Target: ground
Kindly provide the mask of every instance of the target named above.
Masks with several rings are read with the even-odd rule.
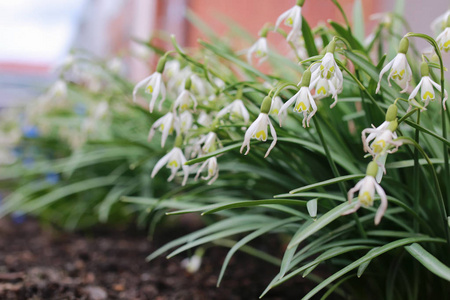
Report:
[[[179,236],[184,229],[176,229],[155,236],[154,240],[149,240],[144,232],[131,229],[122,230],[109,228],[93,229],[79,233],[67,233],[46,227],[43,229],[36,220],[28,218],[25,222],[18,224],[8,219],[0,220],[0,299],[155,299],[159,300],[172,299],[228,299],[256,299],[278,271],[277,267],[243,253],[238,253],[231,261],[221,286],[217,288],[216,283],[223,260],[227,253],[225,248],[212,247],[207,250],[200,270],[192,275],[181,267],[181,261],[187,255],[180,255],[168,260],[163,256],[149,263],[144,262],[146,256],[172,238]],[[298,277],[277,288],[262,299],[299,299],[311,288],[311,284]],[[279,247],[281,252],[282,245],[277,240],[268,244],[261,242],[262,247]]]

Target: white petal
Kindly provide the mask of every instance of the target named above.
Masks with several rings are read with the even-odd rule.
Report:
[[[161,158],[154,167],[151,174],[151,178],[155,178],[154,177],[164,165],[166,165],[169,159],[172,155],[174,150],[172,148],[172,150]]]
[[[394,63],[395,58],[389,62],[381,71],[379,77],[379,81],[377,85],[376,93],[377,95],[379,91],[381,86],[381,80],[384,74],[385,73],[389,70]]]
[[[142,86],[146,85],[149,80],[150,80],[153,75],[153,74],[145,78],[136,84],[133,90],[133,101],[136,102],[136,96],[137,92]]]

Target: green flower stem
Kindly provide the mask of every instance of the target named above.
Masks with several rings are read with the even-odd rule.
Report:
[[[417,148],[415,148],[414,151],[414,166],[413,183],[414,181],[413,189],[413,193],[414,197],[413,202],[413,207],[415,211],[419,211],[420,206],[419,205],[420,197],[419,193],[420,193],[419,187],[420,181],[420,169],[421,167],[419,163],[419,157],[418,159],[419,152]],[[419,129],[416,129],[415,134],[415,141],[418,145],[419,143],[419,133],[420,133]],[[419,232],[419,224],[416,219],[415,221],[414,219],[414,228],[415,232]],[[420,125],[420,112],[418,109],[417,115],[417,119],[416,123]]]
[[[441,86],[441,100],[442,102],[445,96],[444,93],[445,90],[444,87],[445,82],[443,61],[441,53],[439,47],[436,42],[433,38],[425,34],[415,33],[410,32],[404,36],[407,37],[416,37],[424,39],[432,45],[439,59],[440,68],[441,76],[440,80]],[[444,162],[444,177],[447,183],[445,186],[450,187],[450,176],[448,148],[446,144],[443,142]],[[442,111],[442,131],[443,137],[446,141],[447,137],[446,120],[446,116],[445,111]],[[448,188],[446,189],[447,203],[447,207],[450,208],[450,193]]]
[[[313,121],[319,136],[322,145],[333,173],[336,178],[341,176],[332,157],[320,127],[319,121],[315,118],[313,118]],[[367,238],[367,235],[356,213],[354,214],[353,215],[358,229],[360,233],[363,238]],[[347,191],[345,186],[343,182],[341,180],[338,184],[342,193],[343,193],[344,197],[344,199],[347,199]]]

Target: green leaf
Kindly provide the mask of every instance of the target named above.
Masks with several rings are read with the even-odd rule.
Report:
[[[364,49],[362,45],[356,40],[350,32],[339,24],[333,21],[329,21],[329,23],[337,33],[338,35],[348,41],[348,42],[353,49],[356,50],[364,51]]]
[[[302,231],[300,235],[294,240],[290,242],[287,248],[289,249],[300,243],[310,236],[312,235],[333,221],[342,216],[343,213],[353,208],[358,202],[349,203],[345,202],[334,208],[319,218],[313,223]]]
[[[220,149],[210,153],[201,157],[190,160],[185,163],[185,165],[192,165],[197,163],[202,162],[208,159],[209,158],[222,154],[235,149],[239,148],[242,144],[241,142],[233,144],[224,147]]]
[[[450,282],[450,268],[444,264],[426,250],[420,245],[416,243],[413,244],[404,248],[425,267],[430,271],[436,275]]]
[[[371,261],[372,260],[369,260],[363,263],[358,267],[357,276],[359,278],[361,277],[364,272],[367,268]],[[372,249],[367,253],[370,254],[377,250],[380,247],[376,247]]]
[[[286,219],[280,220],[270,223],[250,234],[245,237],[235,244],[230,250],[224,260],[217,283],[217,286],[219,286],[229,262],[234,253],[240,248],[252,240],[274,229],[279,228],[287,224],[299,221],[299,218],[295,217]]]
[[[233,203],[221,204],[217,205],[216,207],[205,210],[202,214],[203,215],[211,214],[222,210],[229,209],[255,206],[275,204],[294,205],[299,205],[304,206],[308,203],[305,201],[300,200],[278,199],[268,199],[266,200],[259,200],[241,201],[231,202]]]
[[[315,43],[314,38],[309,25],[303,16],[302,17],[302,27],[301,29],[305,44],[305,47],[309,57],[312,57],[318,55],[318,51],[315,45]]]
[[[292,190],[288,193],[293,194],[303,192],[325,186],[333,184],[340,182],[362,178],[366,175],[362,174],[355,174],[357,175],[352,175],[342,176],[335,178],[316,183],[302,187]]]
[[[318,285],[302,298],[302,300],[306,300],[310,299],[325,287],[335,280],[342,276],[361,265],[363,263],[373,259],[379,256],[384,253],[396,248],[404,246],[412,243],[419,242],[434,242],[445,243],[445,240],[438,238],[433,238],[426,236],[415,237],[407,238],[395,241],[382,246],[377,249],[370,252],[365,255],[357,260],[353,262],[334,274],[327,278]]]
[[[354,1],[353,10],[353,32],[355,37],[359,43],[364,43],[365,33],[364,14],[362,2],[361,0],[356,0]]]

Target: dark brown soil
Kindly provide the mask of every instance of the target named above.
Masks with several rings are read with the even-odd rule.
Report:
[[[149,241],[144,233],[107,229],[86,233],[64,233],[53,230],[43,230],[37,221],[29,219],[22,224],[15,224],[9,219],[0,220],[0,299],[185,299],[256,299],[278,271],[277,267],[242,253],[237,253],[230,263],[220,288],[215,288],[222,261],[226,255],[226,249],[215,247],[207,248],[200,271],[193,274],[188,273],[180,264],[186,253],[168,260],[161,257],[149,263],[144,262],[146,256],[172,238],[183,234],[175,230],[156,236],[153,241]],[[313,286],[309,282],[299,279],[294,279],[269,293],[264,299],[298,299]],[[274,245],[279,248],[275,252],[282,250],[277,240]]]

